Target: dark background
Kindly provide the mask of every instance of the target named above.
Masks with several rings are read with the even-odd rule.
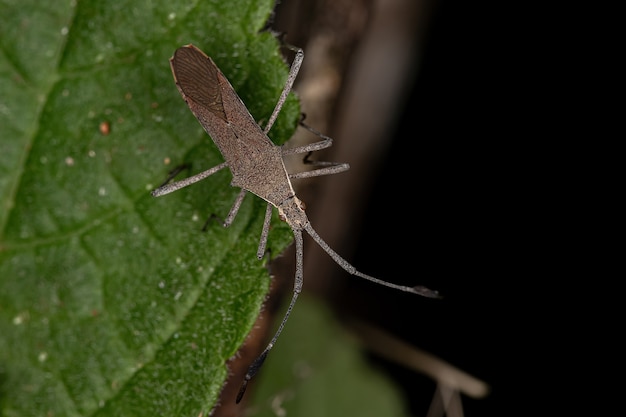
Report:
[[[533,279],[538,260],[547,256],[542,241],[530,246],[535,208],[522,197],[528,191],[521,185],[516,142],[523,128],[517,117],[516,80],[508,78],[507,43],[498,27],[506,24],[496,10],[483,11],[466,2],[398,0],[390,1],[316,1],[279,3],[272,27],[286,34],[286,40],[305,49],[305,61],[295,87],[302,101],[308,124],[336,139],[333,147],[319,159],[351,163],[350,172],[296,185],[314,227],[329,244],[362,272],[402,285],[423,285],[441,292],[443,300],[426,299],[380,287],[349,275],[334,264],[310,239],[305,241],[305,277],[305,290],[326,299],[349,329],[351,320],[363,321],[441,359],[490,385],[490,393],[484,398],[461,397],[465,416],[489,416],[514,414],[528,405],[521,382],[534,372],[527,355],[535,346],[530,319],[538,306],[534,299],[543,289]],[[408,47],[399,48],[398,61],[407,66],[392,105],[380,108],[353,97],[369,88],[386,90],[386,76],[358,84],[365,65],[377,66],[377,39],[387,49],[407,40]],[[371,352],[372,363],[387,372],[405,388],[413,416],[425,416],[437,387],[432,379]],[[306,91],[325,92],[330,83],[314,79],[330,67],[341,77],[334,90],[322,99],[309,99]],[[397,5],[397,11],[382,19],[381,3]],[[287,254],[285,276],[289,290],[294,269]],[[401,35],[391,35],[404,20],[407,29]],[[372,145],[365,140],[370,133]]]
[[[424,300],[396,294],[350,278],[338,298],[351,301],[351,311],[359,311],[361,318],[434,355],[490,385],[491,391],[487,397],[478,400],[462,395],[463,409],[466,416],[488,416],[505,415],[512,405],[507,400],[510,384],[515,378],[509,355],[510,329],[514,324],[501,302],[509,296],[503,292],[504,281],[517,279],[515,269],[522,266],[507,264],[512,219],[506,219],[508,191],[494,160],[502,158],[497,151],[507,136],[496,137],[492,117],[500,112],[490,100],[494,93],[488,76],[490,72],[481,56],[484,51],[480,34],[465,21],[470,16],[460,6],[443,1],[434,5],[423,42],[421,61],[409,96],[392,134],[393,140],[376,176],[370,185],[370,195],[364,200],[362,225],[352,261],[360,270],[404,284],[423,284],[440,291],[443,300]],[[405,389],[415,416],[424,416],[433,397],[419,394],[434,393],[435,385],[432,380],[407,368],[372,354],[372,360],[393,375]],[[359,303],[352,294],[357,287],[359,292]]]

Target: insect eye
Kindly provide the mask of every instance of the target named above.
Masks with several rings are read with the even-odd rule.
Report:
[[[278,214],[279,220],[284,221],[286,221],[286,217],[282,208],[278,208]]]

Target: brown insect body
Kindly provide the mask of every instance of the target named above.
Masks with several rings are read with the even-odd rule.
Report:
[[[191,177],[172,183],[167,183],[152,191],[152,196],[161,196],[195,183],[226,167],[230,168],[233,178],[230,184],[242,189],[223,225],[228,226],[236,215],[247,190],[265,200],[268,204],[257,256],[263,258],[271,219],[271,206],[277,207],[280,218],[288,223],[293,231],[296,253],[294,285],[292,300],[275,334],[265,349],[249,367],[235,402],[242,400],[248,383],[258,371],[280,334],[302,289],[303,283],[303,231],[307,232],[313,239],[339,266],[351,274],[389,288],[438,299],[438,293],[421,286],[410,287],[391,283],[362,273],[334,251],[314,230],[305,213],[303,203],[296,197],[290,179],[303,178],[339,173],[347,170],[349,165],[326,162],[309,162],[322,168],[293,174],[287,173],[283,160],[283,155],[309,153],[332,146],[332,139],[318,133],[324,140],[311,144],[288,149],[273,144],[267,135],[288,95],[303,58],[303,50],[294,48],[296,55],[283,91],[264,131],[255,121],[227,79],[209,57],[193,45],[187,45],[177,49],[170,63],[177,87],[192,112],[220,150],[226,162]]]
[[[283,162],[281,148],[274,145],[253,118],[227,79],[211,59],[196,47],[184,47],[178,49],[170,62],[177,86],[182,96],[195,116],[213,140],[224,157],[233,176],[231,185],[244,189],[253,193],[276,207],[293,198],[295,194]],[[204,82],[198,84],[198,78]],[[277,174],[283,178],[276,178]]]

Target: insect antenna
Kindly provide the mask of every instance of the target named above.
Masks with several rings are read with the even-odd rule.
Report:
[[[294,236],[296,253],[296,268],[293,293],[292,298],[285,314],[278,328],[270,342],[264,350],[253,362],[249,367],[241,386],[236,399],[236,403],[240,402],[247,388],[248,383],[257,373],[263,364],[268,354],[274,346],[284,327],[289,317],[303,286],[303,239],[301,231],[292,228]]]
[[[430,298],[441,298],[438,292],[419,285],[411,287],[394,284],[363,273],[359,271],[330,247],[317,233],[313,228],[310,223],[306,223],[303,228],[325,252],[332,258],[335,263],[352,275],[368,280],[377,284],[398,290],[415,294]]]

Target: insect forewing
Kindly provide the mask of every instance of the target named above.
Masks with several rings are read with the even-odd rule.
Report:
[[[176,50],[174,56],[170,59],[170,64],[178,89],[193,113],[221,150],[223,155],[227,156],[223,149],[235,136],[235,140],[244,140],[254,146],[266,148],[273,146],[270,140],[264,135],[256,122],[229,82],[210,57],[193,45],[187,45]]]
[[[233,175],[232,185],[240,187],[253,193],[276,206],[295,194],[290,183],[282,159],[281,149],[274,145],[252,117],[248,110],[226,78],[211,59],[192,44],[177,49],[170,61],[171,68],[180,93],[195,116],[218,147]]]

